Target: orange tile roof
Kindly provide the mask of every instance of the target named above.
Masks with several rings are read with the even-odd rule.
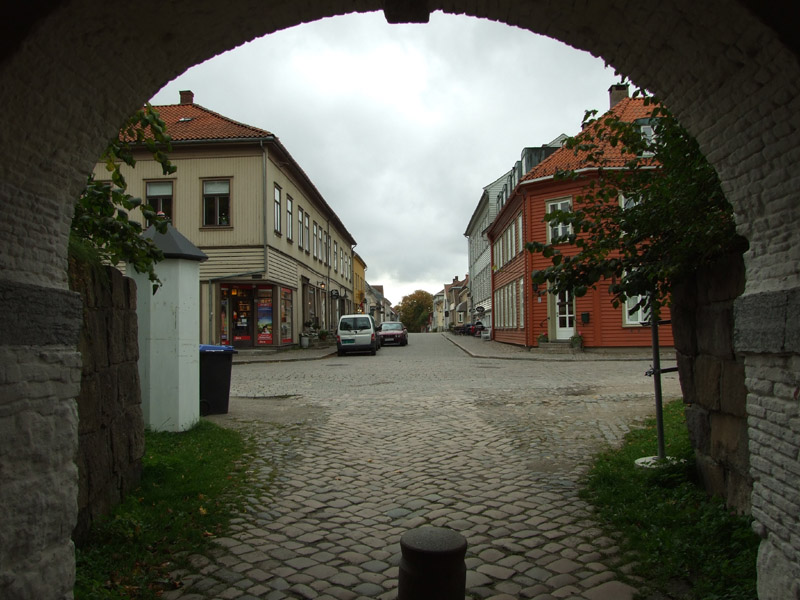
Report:
[[[524,182],[553,176],[558,172],[590,168],[598,166],[587,162],[587,156],[588,152],[562,147],[540,163],[532,168],[519,182]],[[643,98],[624,98],[598,120],[610,115],[616,115],[624,122],[632,122],[638,119],[649,117],[655,107],[651,104],[646,106]],[[621,146],[612,147],[609,143],[601,146],[602,150],[604,167],[622,167],[633,157],[629,154],[623,155]],[[581,137],[579,133],[576,137]]]
[[[196,104],[155,105],[154,107],[166,124],[167,130],[173,141],[179,142],[184,141],[245,139],[250,138],[255,139],[273,136],[270,132],[238,122]]]

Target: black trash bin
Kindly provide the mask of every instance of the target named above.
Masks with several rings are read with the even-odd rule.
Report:
[[[206,345],[202,344],[200,348],[200,413],[202,417],[211,414],[227,414],[229,406],[231,371],[233,354],[237,351],[229,346]]]

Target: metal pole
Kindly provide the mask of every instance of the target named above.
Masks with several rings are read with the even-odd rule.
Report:
[[[661,379],[660,356],[658,326],[659,328],[658,310],[651,310],[651,317],[652,346],[653,360],[653,368],[655,395],[657,431],[658,441],[658,460],[663,461],[666,457],[664,437],[662,406],[662,392]]]
[[[466,566],[464,561],[467,545],[466,539],[460,534],[450,529],[438,527],[422,527],[405,532],[400,541],[402,556],[399,567],[398,600],[464,600],[466,584]]]

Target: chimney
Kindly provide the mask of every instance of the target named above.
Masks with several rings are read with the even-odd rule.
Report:
[[[455,284],[459,282],[458,276],[454,276],[453,279],[452,284]]]
[[[180,91],[180,105],[190,104],[194,104],[194,95],[192,91],[188,90]]]
[[[628,89],[629,89],[627,84],[613,84],[609,89],[609,94],[610,108],[612,108],[622,100],[628,97]]]

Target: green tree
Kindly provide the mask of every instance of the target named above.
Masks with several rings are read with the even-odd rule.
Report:
[[[403,297],[400,303],[395,307],[400,319],[405,325],[408,330],[417,332],[424,331],[428,323],[429,315],[432,311],[433,303],[433,295],[423,290],[416,290],[415,292]]]
[[[697,142],[667,109],[653,98],[638,90],[635,95],[643,94],[645,105],[653,109],[647,122],[624,122],[612,112],[595,119],[596,111],[586,112],[582,132],[565,143],[581,158],[582,169],[595,168],[598,177],[592,178],[575,171],[558,173],[557,177],[587,180],[584,193],[574,198],[572,212],[555,211],[544,218],[549,222],[569,225],[570,235],[551,243],[529,242],[526,248],[551,259],[552,265],[532,274],[533,283],[549,282],[552,293],[570,290],[577,296],[581,296],[603,279],[611,281],[610,289],[615,307],[625,303],[627,299],[639,299],[632,311],[641,307],[658,317],[659,310],[668,300],[671,287],[741,241],[736,235],[732,207],[724,196],[718,176],[701,151]],[[618,168],[620,148],[625,161],[624,168]],[[611,154],[616,161],[616,168],[611,168]]]
[[[70,257],[77,260],[99,264],[105,261],[115,266],[121,262],[126,262],[138,272],[147,273],[155,291],[160,283],[153,266],[163,258],[163,254],[151,240],[142,238],[142,224],[129,218],[129,212],[137,209],[141,211],[147,222],[153,224],[162,234],[166,229],[167,221],[164,217],[157,215],[151,206],[127,193],[127,184],[121,171],[122,165],[135,166],[134,149],[145,148],[161,166],[164,176],[176,172],[166,153],[171,151],[171,139],[166,131],[166,125],[154,108],[149,103],[125,121],[117,137],[111,140],[99,160],[109,173],[109,181],[97,181],[92,173],[88,177],[86,187],[77,201],[71,226],[70,245]]]

